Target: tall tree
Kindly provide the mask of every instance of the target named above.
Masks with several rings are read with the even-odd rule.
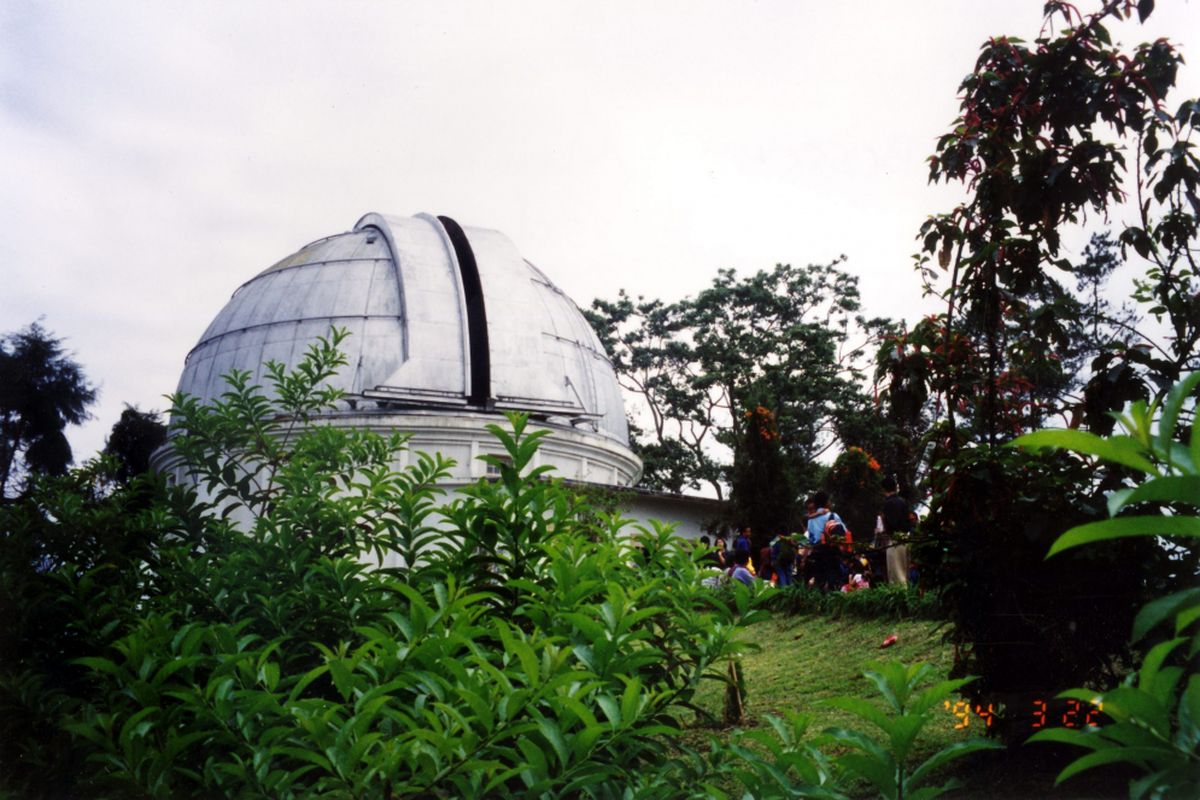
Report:
[[[757,562],[759,550],[775,536],[791,532],[797,517],[797,487],[779,445],[779,432],[775,423],[775,414],[766,406],[758,403],[742,411],[741,440],[735,448],[730,480],[731,484],[732,516],[736,526],[749,526],[752,531],[752,554]]]
[[[861,392],[856,381],[865,342],[851,339],[855,331],[878,328],[854,317],[859,307],[858,279],[840,269],[841,259],[829,264],[798,267],[783,264],[742,278],[732,270],[721,270],[710,286],[694,297],[671,303],[620,294],[616,301],[596,300],[587,314],[611,357],[622,386],[634,397],[635,420],[649,418],[649,425],[635,427],[635,447],[646,463],[645,486],[675,490],[708,484],[721,497],[729,485],[735,449],[745,440],[743,410],[755,408],[762,398],[770,398],[780,449],[789,470],[801,487],[816,485],[816,458],[836,441],[836,419]]]
[[[134,406],[126,405],[119,419],[114,425],[109,435],[103,453],[115,457],[118,463],[115,478],[122,483],[127,483],[135,477],[148,471],[152,453],[167,441],[167,426],[160,421],[160,414],[155,411],[143,412]]]
[[[928,289],[945,299],[946,311],[916,327],[907,342],[923,353],[932,403],[944,416],[944,458],[932,473],[929,512],[921,526],[923,579],[943,587],[960,659],[955,669],[982,675],[974,691],[1010,692],[1113,679],[1114,667],[1128,661],[1125,634],[1148,584],[1194,584],[1197,559],[1146,540],[1101,552],[1080,547],[1071,563],[1045,561],[1047,548],[1066,528],[1100,519],[1109,492],[1127,485],[1120,468],[1098,468],[1075,458],[1036,456],[996,445],[1043,421],[1047,398],[1072,384],[1063,356],[1095,354],[1081,412],[1073,420],[1098,430],[1128,399],[1161,397],[1181,372],[1200,367],[1200,273],[1195,262],[1200,167],[1191,142],[1200,127],[1200,103],[1186,100],[1173,114],[1165,104],[1182,60],[1174,45],[1163,39],[1130,49],[1117,45],[1106,26],[1152,12],[1154,0],[1105,0],[1089,15],[1068,2],[1049,0],[1040,35],[1031,42],[1005,36],[989,39],[960,87],[961,115],[940,139],[930,162],[930,181],[962,182],[967,198],[950,212],[929,218],[921,230],[923,254],[917,259]],[[1101,240],[1073,264],[1063,243],[1065,232],[1086,233],[1086,223],[1099,216],[1118,227],[1122,257],[1141,259],[1146,268],[1134,298],[1171,333],[1162,343],[1143,337],[1119,316],[1090,305],[1106,318],[1084,331],[1076,318],[1087,303],[1067,297],[1059,279],[1074,273],[1081,295],[1110,271],[1115,253]],[[898,358],[892,365],[896,376],[918,373]]]
[[[983,47],[974,69],[961,83],[961,114],[930,159],[930,181],[959,181],[969,188],[969,198],[950,212],[929,218],[921,230],[924,254],[918,263],[930,289],[946,299],[942,348],[949,351],[957,333],[965,333],[979,345],[962,360],[948,359],[937,385],[952,430],[962,403],[974,408],[983,440],[996,444],[1007,431],[1002,423],[1013,403],[1004,394],[1015,373],[1009,368],[1014,320],[1018,331],[1034,331],[1032,354],[1045,351],[1038,343],[1069,338],[1068,314],[1061,305],[1023,318],[1011,314],[1055,293],[1050,270],[1072,270],[1074,265],[1061,254],[1063,228],[1082,225],[1088,212],[1106,214],[1127,198],[1127,187],[1134,186],[1134,218],[1122,227],[1118,241],[1145,261],[1147,268],[1134,296],[1172,333],[1168,343],[1141,341],[1121,350],[1117,358],[1149,377],[1159,396],[1185,370],[1197,367],[1200,330],[1200,288],[1195,254],[1200,168],[1191,139],[1200,125],[1200,104],[1188,99],[1172,115],[1164,104],[1182,59],[1173,45],[1162,39],[1126,52],[1113,43],[1106,24],[1135,15],[1144,19],[1154,9],[1152,0],[1109,0],[1087,17],[1069,2],[1048,1],[1042,35],[1031,44],[1011,37],[994,37]],[[1136,169],[1128,170],[1127,157],[1136,158]]]
[[[64,474],[72,459],[71,449],[63,430],[69,424],[80,424],[89,417],[87,409],[96,399],[96,391],[87,381],[81,368],[63,348],[62,342],[36,322],[24,329],[0,337],[0,500],[18,490],[28,473]]]

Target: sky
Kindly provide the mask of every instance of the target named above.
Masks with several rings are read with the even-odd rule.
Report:
[[[126,403],[162,410],[191,348],[239,284],[314,239],[347,230],[366,212],[445,214],[465,225],[498,229],[581,306],[619,291],[671,300],[700,291],[722,267],[749,273],[781,263],[825,263],[844,253],[847,271],[859,276],[865,313],[913,320],[931,309],[911,265],[920,223],[963,197],[960,187],[928,186],[925,160],[957,114],[956,88],[989,35],[1037,36],[1042,0],[862,0],[858,2],[398,2],[0,2],[0,333],[37,321],[62,338],[100,392],[93,420],[69,433],[77,459],[96,453]],[[1176,97],[1200,96],[1200,0],[1162,0],[1147,25],[1113,28],[1114,38],[1129,44],[1166,35],[1197,65],[1184,70]]]

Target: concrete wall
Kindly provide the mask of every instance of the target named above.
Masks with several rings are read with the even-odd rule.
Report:
[[[638,523],[648,526],[649,520],[676,523],[675,533],[689,539],[697,539],[702,535],[706,535],[708,526],[721,511],[722,503],[713,499],[676,495],[639,493],[634,495],[628,504],[626,513]]]

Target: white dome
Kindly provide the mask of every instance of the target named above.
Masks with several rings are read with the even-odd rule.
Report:
[[[627,426],[620,389],[601,344],[575,304],[536,267],[524,260],[508,238],[493,230],[461,227],[450,218],[425,215],[409,218],[369,213],[351,231],[315,241],[240,286],[189,354],[177,390],[204,399],[215,399],[226,389],[221,377],[234,368],[249,371],[260,385],[267,382],[262,366],[268,359],[295,366],[311,343],[335,324],[353,334],[342,344],[350,363],[330,382],[356,399],[357,415],[374,406],[382,413],[460,409],[471,416],[507,409],[523,410],[546,422],[628,446]]]

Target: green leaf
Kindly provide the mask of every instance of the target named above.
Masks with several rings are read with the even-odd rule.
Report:
[[[1092,750],[1101,749],[1113,746],[1113,744],[1100,736],[1098,732],[1094,729],[1081,730],[1055,727],[1043,729],[1038,731],[1027,739],[1026,744],[1044,742],[1066,744],[1086,748]]]
[[[1143,446],[1133,437],[1117,435],[1105,438],[1083,431],[1064,429],[1049,429],[1026,434],[1012,441],[1010,446],[1032,449],[1054,448],[1065,449],[1078,453],[1096,456],[1104,460],[1125,465],[1152,475],[1158,472],[1154,464],[1145,456]]]
[[[1104,713],[1119,721],[1135,721],[1145,726],[1163,738],[1170,729],[1168,710],[1164,704],[1148,692],[1130,687],[1121,686],[1103,693]]]
[[[865,754],[855,753],[849,753],[837,759],[838,764],[856,775],[865,779],[873,785],[883,798],[893,799],[898,796],[897,778],[895,765],[888,760],[881,760]]]
[[[921,714],[907,714],[893,718],[888,732],[891,752],[896,761],[904,763],[907,759],[914,740],[928,720],[928,716]]]
[[[1183,608],[1200,603],[1200,588],[1190,588],[1152,601],[1144,606],[1137,615],[1133,627],[1132,640],[1136,642],[1141,640],[1147,633],[1168,618],[1175,615]]]
[[[936,706],[940,702],[959,692],[962,688],[977,679],[974,677],[952,679],[939,682],[920,693],[908,706],[911,713],[923,713]]]
[[[1107,508],[1109,515],[1115,517],[1118,513],[1127,503],[1127,499],[1133,492],[1134,488],[1123,488],[1112,491],[1107,498]]]
[[[611,725],[615,728],[620,726],[622,722],[622,718],[619,704],[611,695],[606,694],[599,695],[594,699],[608,719]]]
[[[877,726],[885,733],[890,733],[889,724],[892,720],[876,706],[863,699],[845,696],[831,698],[825,701],[825,705],[835,708],[839,708],[848,711]]]
[[[160,710],[157,706],[151,706],[142,709],[130,717],[123,725],[119,734],[119,739],[123,746],[128,746],[128,742],[133,738],[141,738],[152,727],[154,723],[146,719]]]
[[[74,658],[73,663],[88,667],[95,671],[109,674],[125,683],[128,675],[126,670],[108,659],[100,657],[89,657]]]
[[[1163,750],[1159,748],[1133,747],[1111,747],[1092,752],[1077,759],[1060,772],[1055,781],[1056,786],[1073,776],[1094,767],[1118,763],[1128,763],[1142,768],[1156,757],[1163,755]]]
[[[1156,644],[1144,657],[1138,669],[1138,677],[1137,688],[1152,695],[1161,703],[1167,703],[1174,686],[1164,687],[1166,691],[1158,691],[1158,679],[1163,670],[1164,663],[1171,653],[1188,639],[1181,637]]]
[[[560,765],[566,766],[570,758],[570,753],[562,732],[552,720],[543,717],[537,720],[539,730],[553,749],[558,758]]]
[[[1181,536],[1200,537],[1200,518],[1177,516],[1140,516],[1138,517],[1125,517],[1090,523],[1070,529],[1056,540],[1047,554],[1047,558],[1065,550],[1082,545],[1111,539],[1141,536]]]
[[[1123,490],[1115,504],[1110,500],[1109,511],[1113,516],[1123,507],[1143,502],[1159,502],[1187,504],[1200,509],[1200,475],[1187,475],[1185,476],[1165,476],[1153,478],[1130,490]]]
[[[954,743],[943,748],[929,757],[910,774],[907,784],[912,787],[919,786],[937,770],[949,763],[972,753],[984,750],[1004,750],[1004,745],[998,742],[977,738],[974,738]]]
[[[1175,746],[1186,752],[1194,752],[1200,743],[1200,674],[1194,674],[1189,676],[1185,690],[1181,694],[1178,706],[1178,729],[1174,738]]]
[[[828,728],[823,732],[826,736],[839,743],[860,749],[874,758],[881,761],[890,760],[891,756],[878,741],[858,731],[838,727]]]

